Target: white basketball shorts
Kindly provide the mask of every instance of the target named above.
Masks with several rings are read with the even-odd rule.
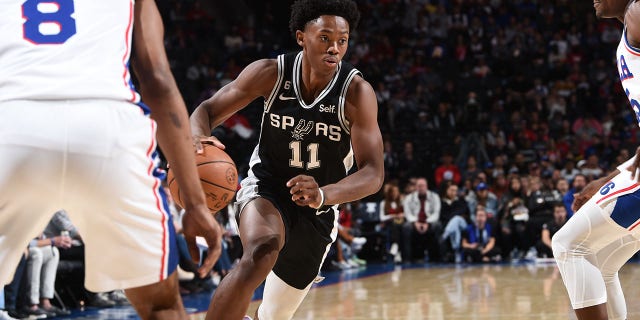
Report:
[[[617,272],[640,248],[640,188],[636,179],[631,179],[631,172],[625,169],[631,164],[633,158],[617,168],[622,172],[601,187],[589,201],[583,205],[553,237],[552,244],[557,263],[574,309],[579,309],[608,302],[610,319],[624,318],[626,311]]]
[[[177,259],[173,225],[166,206],[165,196],[160,184],[164,173],[157,167],[155,130],[155,122],[144,114],[140,107],[130,103],[105,100],[79,100],[75,101],[12,101],[0,103],[0,262],[0,283],[11,282],[16,266],[29,241],[41,233],[54,213],[60,209],[66,209],[85,243],[86,286],[90,291],[101,292],[146,285],[163,280],[175,270]]]

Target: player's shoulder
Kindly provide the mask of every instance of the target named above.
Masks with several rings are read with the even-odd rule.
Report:
[[[640,47],[640,1],[633,1],[628,7],[625,13],[624,21],[627,29],[627,38],[631,45],[635,47]]]
[[[264,75],[275,74],[277,75],[278,71],[278,64],[276,59],[259,59],[249,64],[245,69],[245,71]]]
[[[352,79],[349,85],[347,92],[347,99],[349,100],[350,97],[358,97],[362,95],[376,95],[371,84],[360,75],[362,74],[356,74]]]
[[[276,59],[261,59],[253,62],[246,66],[238,78],[239,82],[239,85],[256,89],[263,95],[267,94],[271,89],[277,80],[278,74],[278,65]]]

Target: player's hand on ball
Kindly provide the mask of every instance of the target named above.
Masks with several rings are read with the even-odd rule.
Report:
[[[211,144],[223,150],[225,149],[225,145],[220,142],[215,136],[193,136],[193,143],[196,150],[196,153],[199,154],[203,153],[203,148],[202,144],[205,143]]]
[[[574,194],[574,200],[572,204],[572,209],[575,213],[607,182],[607,179],[601,178],[591,182],[586,185],[580,193]]]
[[[640,147],[638,147],[636,151],[635,158],[635,159],[632,164],[626,169],[631,172],[631,178],[632,180],[637,178],[640,183],[640,175],[637,175],[637,172],[640,167]]]
[[[200,252],[196,242],[196,236],[202,237],[206,240],[208,247],[208,253],[206,258],[202,263],[198,270],[199,275],[202,279],[210,272],[221,254],[222,244],[221,246],[222,236],[222,231],[218,223],[207,207],[204,205],[193,209],[187,210],[182,220],[183,226],[183,231],[193,262],[198,264],[200,260]]]
[[[305,175],[298,175],[288,181],[286,185],[290,188],[290,194],[292,195],[292,199],[298,206],[308,206],[317,210],[323,203],[323,197],[319,186],[313,177]]]

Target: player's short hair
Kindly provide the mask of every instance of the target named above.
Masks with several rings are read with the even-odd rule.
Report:
[[[291,15],[289,24],[289,28],[294,38],[297,30],[304,30],[307,23],[316,19],[323,15],[328,15],[339,16],[343,18],[348,22],[350,31],[356,29],[360,16],[356,3],[351,0],[296,0],[291,7]]]

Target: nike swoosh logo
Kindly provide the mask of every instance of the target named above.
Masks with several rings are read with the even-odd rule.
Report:
[[[283,96],[282,92],[278,97],[279,99],[284,101],[287,100],[292,100],[297,99],[297,97],[293,97]]]

